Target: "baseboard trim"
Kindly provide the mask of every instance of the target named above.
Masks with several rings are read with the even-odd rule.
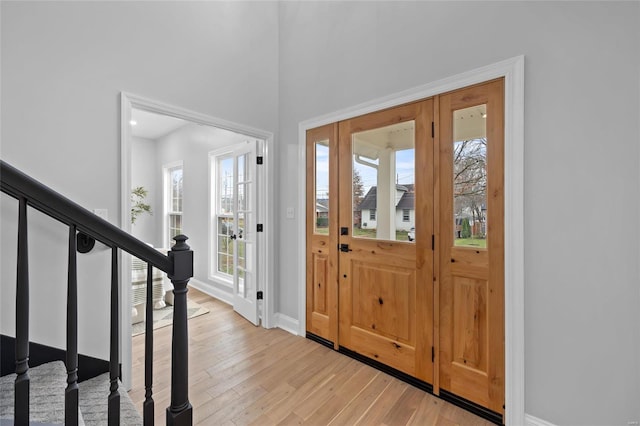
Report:
[[[231,306],[233,306],[233,294],[225,291],[211,284],[192,278],[189,282],[189,286],[206,294]],[[294,335],[299,335],[298,331],[299,329],[299,321],[281,313],[275,313],[273,317],[273,326],[284,330]]]
[[[556,426],[554,424],[536,417],[525,413],[525,426]]]
[[[294,335],[299,335],[298,331],[299,327],[299,322],[295,319],[281,313],[275,313],[274,317],[275,321],[275,326],[284,330]]]
[[[216,299],[229,305],[233,306],[233,294],[222,290],[218,288],[211,284],[203,282],[197,279],[191,278],[188,285]]]

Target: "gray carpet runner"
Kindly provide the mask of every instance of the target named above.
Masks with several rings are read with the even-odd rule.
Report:
[[[83,382],[79,383],[79,394],[80,396],[79,407],[87,426],[96,426],[106,424],[107,418],[109,387],[109,372]],[[119,381],[120,405],[120,425],[125,426],[134,426],[143,425],[142,420],[140,415],[135,408],[127,392],[122,388],[122,384]]]
[[[29,369],[30,385],[30,425],[64,425],[64,392],[66,387],[67,373],[65,365],[62,361],[55,361],[33,368]],[[94,426],[107,424],[107,399],[109,392],[109,377],[108,373],[83,382],[79,383],[79,411],[78,416],[80,425]],[[0,425],[13,424],[14,410],[14,383],[16,374],[0,377]],[[135,408],[126,390],[120,389],[121,411],[121,425],[134,426],[142,425],[141,417]]]

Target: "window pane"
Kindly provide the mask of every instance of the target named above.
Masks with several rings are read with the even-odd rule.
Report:
[[[246,249],[247,244],[243,241],[238,241],[237,243],[238,255],[238,274],[239,278],[244,278],[245,274],[246,266],[246,261],[245,257]]]
[[[354,237],[404,241],[410,241],[408,233],[414,225],[415,214],[410,213],[415,210],[414,184],[415,180],[415,123],[414,120],[352,134],[353,178],[352,191],[353,209]],[[404,221],[405,211],[409,212],[408,218]]]
[[[232,275],[233,271],[233,241],[230,237],[233,233],[233,219],[226,217],[218,217],[217,226],[217,271],[223,273]]]
[[[183,173],[182,168],[175,168],[170,171],[171,189],[171,210],[174,212],[182,212],[182,201],[183,179]]]
[[[487,228],[486,224],[487,212],[487,199],[486,195],[487,181],[487,172],[486,168],[487,160],[486,117],[486,104],[453,111],[453,163],[454,233],[453,237],[455,246],[468,246],[476,248],[486,248]]]
[[[232,257],[224,254],[219,253],[218,256],[218,270],[219,272],[227,274],[232,275],[233,270]]]
[[[246,166],[245,168],[247,154],[243,154],[245,155],[238,156],[238,182],[244,182],[247,178],[245,175]]]
[[[176,236],[182,234],[182,214],[171,213],[167,216],[169,216],[169,246],[172,246],[174,242],[173,239]]]
[[[220,235],[231,235],[232,233],[233,223],[233,219],[228,217],[218,217],[218,222],[217,233]]]
[[[237,196],[238,198],[238,210],[241,211],[246,211],[247,209],[247,198],[246,200],[247,195],[246,186],[248,184],[238,184]]]
[[[233,212],[233,158],[225,158],[220,160],[219,161],[219,204],[218,202],[219,213],[224,214],[228,214]]]
[[[329,170],[329,140],[315,142],[315,224],[314,233],[319,234],[329,234],[329,178],[328,174]]]

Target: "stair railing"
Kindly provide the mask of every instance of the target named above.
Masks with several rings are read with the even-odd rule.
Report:
[[[187,285],[193,274],[193,252],[186,243],[187,237],[181,234],[174,238],[175,244],[166,256],[134,237],[4,162],[0,160],[0,171],[1,191],[17,199],[19,203],[16,296],[16,347],[15,351],[16,371],[14,409],[15,425],[29,425],[29,275],[27,207],[32,207],[69,226],[69,244],[66,333],[66,351],[67,385],[65,392],[65,425],[78,425],[78,402],[77,273],[77,252],[90,250],[96,240],[111,248],[110,331],[110,356],[109,363],[110,383],[108,399],[108,425],[113,426],[120,424],[120,397],[118,389],[119,367],[119,313],[118,250],[127,252],[148,264],[145,339],[145,400],[143,406],[143,421],[145,426],[154,424],[154,405],[152,389],[153,335],[152,273],[154,267],[166,272],[174,287],[174,302],[171,369],[171,402],[166,411],[166,425],[192,425],[192,407],[188,399],[188,374]]]

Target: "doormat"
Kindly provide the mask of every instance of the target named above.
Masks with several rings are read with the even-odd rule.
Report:
[[[167,305],[166,307],[159,309],[153,311],[153,328],[154,330],[171,325],[173,321],[173,305]],[[187,311],[188,319],[203,315],[209,312],[209,310],[190,300],[187,300]],[[146,322],[144,321],[132,325],[132,336],[136,336],[145,332],[145,326]]]

